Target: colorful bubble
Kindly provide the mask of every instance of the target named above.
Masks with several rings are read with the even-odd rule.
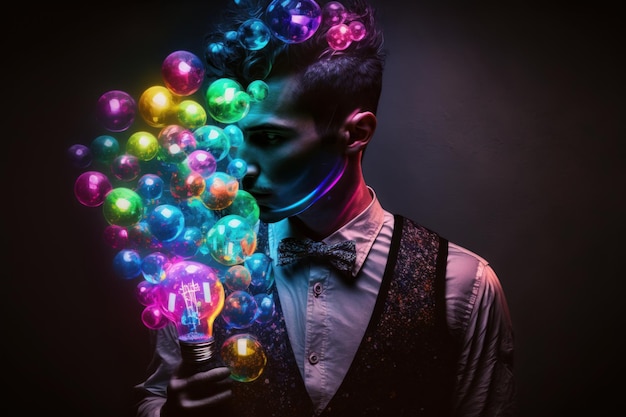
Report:
[[[109,178],[103,173],[96,171],[86,171],[78,176],[74,185],[74,192],[75,196],[80,203],[88,207],[96,207],[103,204],[106,196],[113,188]]]
[[[121,277],[125,279],[131,279],[137,277],[141,274],[141,256],[137,251],[130,249],[122,249],[114,256],[113,263],[114,271]]]
[[[110,164],[120,153],[120,148],[119,141],[115,137],[108,135],[100,135],[93,140],[90,145],[90,149],[92,153],[95,160],[104,164]]]
[[[250,108],[250,96],[244,91],[242,91],[242,86],[237,82],[228,78],[220,78],[211,83],[206,92],[207,111],[212,118],[217,121],[225,124],[237,122],[247,115]]]
[[[104,242],[110,247],[114,249],[121,249],[126,248],[129,243],[128,233],[127,228],[116,225],[109,225],[104,228],[103,236]]]
[[[286,43],[300,43],[305,41],[312,37],[320,26],[322,18],[322,11],[318,4],[312,0],[273,0],[268,6],[266,12],[267,23],[274,36]]]
[[[213,125],[206,125],[197,129],[193,132],[197,145],[197,149],[204,150],[212,154],[216,161],[222,161],[228,154],[231,146],[229,138],[221,127]]]
[[[350,46],[352,42],[351,34],[350,30],[347,25],[343,24],[339,24],[331,27],[326,34],[326,39],[330,47],[335,50],[339,51],[344,50]]]
[[[228,164],[226,170],[227,173],[237,179],[242,179],[245,175],[247,171],[247,164],[244,159],[237,158],[233,158]]]
[[[140,97],[138,105],[139,113],[147,124],[153,127],[162,127],[166,126],[176,113],[176,101],[171,91],[165,87],[161,86],[152,86],[145,90]]]
[[[367,33],[365,26],[362,22],[358,21],[351,21],[348,26],[350,30],[350,36],[353,41],[359,41],[363,39],[366,35]]]
[[[87,146],[80,144],[74,144],[68,148],[67,153],[70,162],[74,167],[79,168],[86,168],[91,165],[93,158],[91,151]]]
[[[255,251],[256,247],[256,234],[252,226],[243,217],[235,215],[226,215],[218,220],[207,233],[206,244],[209,252],[216,261],[224,265],[230,266],[243,263],[243,261]]]
[[[240,290],[243,291],[247,290],[249,286],[251,281],[251,277],[250,273],[246,267],[242,265],[233,265],[225,271],[223,282],[227,289],[231,291],[236,291]]]
[[[157,155],[159,148],[159,144],[155,135],[146,131],[137,131],[129,137],[126,143],[126,153],[132,155],[133,155],[142,161],[150,161]]]
[[[147,306],[153,305],[157,303],[159,294],[158,289],[158,285],[145,280],[141,280],[135,288],[135,295],[140,304]]]
[[[259,19],[253,18],[241,23],[237,32],[237,37],[240,43],[248,50],[259,50],[263,48],[268,44],[271,37],[270,31],[263,21]]]
[[[199,173],[204,179],[216,172],[217,167],[217,163],[215,157],[209,152],[205,150],[196,150],[188,155],[187,159],[187,163],[190,169],[194,171]]]
[[[129,182],[135,180],[139,176],[141,169],[140,165],[139,160],[136,156],[128,154],[120,155],[113,160],[111,164],[111,171],[114,176],[119,180],[125,182]]]
[[[256,200],[249,192],[239,189],[232,203],[224,209],[224,214],[236,214],[246,219],[250,225],[256,225],[259,219],[260,213],[260,209]]]
[[[262,252],[256,252],[247,257],[244,262],[244,266],[250,271],[251,277],[251,286],[255,292],[260,291],[267,291],[274,284],[274,276],[271,269],[271,258]]]
[[[204,125],[207,120],[207,114],[205,109],[199,103],[194,100],[184,100],[179,103],[177,111],[177,118],[181,125],[190,129],[194,129]]]
[[[251,334],[246,333],[244,334],[239,334],[229,337],[222,345],[220,351],[220,355],[222,359],[231,372],[231,378],[237,381],[244,382],[250,382],[256,380],[262,373],[267,363],[267,358],[264,349],[258,340]]]
[[[155,207],[146,219],[148,227],[152,235],[162,242],[166,242],[175,239],[182,231],[184,227],[184,217],[179,207],[171,204],[162,204]]]
[[[331,1],[324,6],[323,11],[323,18],[324,22],[330,26],[338,25],[344,22],[347,16],[346,10],[342,3],[335,1]]]
[[[259,293],[254,296],[258,309],[258,314],[255,320],[258,323],[265,324],[270,322],[273,320],[275,313],[275,303],[272,295],[265,293]]]
[[[188,129],[179,125],[171,124],[163,127],[158,133],[157,138],[159,145],[158,157],[161,161],[171,163],[178,163],[183,161],[187,156],[182,144],[181,143],[181,135]]]
[[[124,187],[119,187],[111,190],[106,196],[103,205],[103,214],[105,219],[111,224],[122,226],[130,226],[135,224],[140,220],[143,215],[143,203],[140,195],[131,189]]]
[[[117,90],[113,90],[103,94],[98,100],[96,106],[96,116],[98,120],[105,129],[114,132],[120,132],[129,128],[134,121],[136,112],[136,105],[135,101],[128,93]]]
[[[141,319],[144,325],[149,329],[156,330],[165,327],[169,323],[169,319],[164,315],[161,309],[158,305],[154,304],[145,307],[141,314]]]
[[[204,65],[201,59],[189,51],[180,50],[171,53],[166,57],[162,64],[161,71],[164,82],[167,88],[175,94],[182,96],[189,96],[198,90],[201,86],[204,79],[205,71]]]
[[[161,252],[152,252],[144,257],[141,264],[141,271],[146,281],[152,284],[157,284],[164,280],[166,276],[165,271],[171,264],[167,255]]]
[[[187,199],[187,198],[200,196],[205,190],[206,185],[204,177],[199,173],[184,166],[180,166],[178,171],[172,173],[170,180],[170,185],[169,189],[172,196],[178,199]]]
[[[248,86],[246,91],[255,102],[259,102],[265,100],[269,94],[269,86],[264,81],[260,80],[256,80],[251,82]]]
[[[238,147],[242,145],[244,141],[243,131],[236,125],[232,124],[224,127],[223,131],[229,139],[231,147]]]
[[[217,171],[213,174],[204,180],[206,186],[200,197],[205,205],[210,209],[215,210],[222,210],[230,206],[236,197],[239,189],[239,183],[237,179],[225,172]]]
[[[199,227],[191,226],[189,227],[185,226],[180,234],[173,240],[167,243],[166,247],[172,254],[181,258],[186,259],[190,258],[196,255],[204,242],[204,235]]]
[[[156,200],[160,199],[163,193],[164,186],[164,182],[162,178],[155,174],[145,174],[139,178],[136,188],[136,192],[143,198],[145,202],[152,202]]]
[[[243,329],[250,327],[257,318],[258,312],[256,301],[252,295],[246,291],[237,290],[231,293],[226,297],[221,315],[228,328]]]

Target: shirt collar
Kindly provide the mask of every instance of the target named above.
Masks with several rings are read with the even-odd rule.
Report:
[[[356,243],[356,260],[351,276],[356,277],[361,269],[383,225],[384,217],[384,211],[373,189],[368,187],[373,199],[368,206],[358,215],[341,228],[322,240],[328,244],[333,244],[348,240],[354,240]],[[271,252],[275,257],[274,249],[279,241],[287,236],[299,237],[293,229],[288,218],[275,223],[269,224],[271,245]]]

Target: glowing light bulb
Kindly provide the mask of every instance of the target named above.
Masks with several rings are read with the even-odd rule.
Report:
[[[215,353],[213,333],[213,322],[223,308],[225,295],[223,286],[215,270],[205,264],[193,261],[182,261],[172,265],[166,272],[166,277],[160,284],[160,306],[165,316],[175,324],[181,349],[183,364],[195,370],[201,369],[206,366]]]

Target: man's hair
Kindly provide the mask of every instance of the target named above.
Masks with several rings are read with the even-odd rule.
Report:
[[[252,18],[266,21],[265,13],[271,0],[242,0],[232,3],[230,8],[226,9],[215,30],[207,34],[204,39],[208,78],[231,78],[241,83],[245,88],[250,82],[278,76],[295,75],[297,80],[296,96],[303,109],[312,114],[319,128],[326,129],[341,121],[355,109],[376,113],[381,92],[385,55],[383,51],[383,34],[376,24],[374,8],[364,0],[344,0],[340,2],[347,12],[347,21],[357,21],[363,24],[366,33],[364,39],[352,42],[345,50],[335,50],[329,46],[325,35],[332,24],[323,18],[319,27],[312,37],[302,42],[287,43],[273,36],[265,47],[259,50],[249,50],[243,47],[232,34],[236,32],[241,24]],[[317,1],[322,10],[328,1]]]

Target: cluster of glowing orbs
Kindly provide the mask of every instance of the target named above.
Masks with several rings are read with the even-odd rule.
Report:
[[[190,129],[194,129],[203,126],[207,120],[207,113],[203,106],[194,100],[182,100],[177,107],[177,119],[182,125]]]
[[[120,132],[129,128],[134,121],[137,109],[135,101],[128,93],[117,90],[113,90],[103,94],[98,100],[96,106],[96,116],[98,120],[105,129],[114,132]]]
[[[162,311],[177,327],[179,340],[187,342],[198,342],[209,341],[212,337],[214,320],[223,308],[225,295],[223,286],[215,270],[206,264],[189,260],[185,260],[174,264],[167,270],[166,277],[159,285],[160,289],[159,303]]]
[[[185,225],[184,216],[181,210],[177,205],[169,204],[160,204],[151,211],[147,217],[147,223],[150,233],[155,237],[162,242],[166,242],[175,239],[182,231]]]
[[[265,47],[269,42],[271,38],[271,33],[269,29],[261,19],[252,18],[242,23],[239,27],[237,33],[237,37],[240,43],[248,50],[259,50]]]
[[[156,157],[159,149],[159,144],[155,135],[146,131],[137,131],[130,135],[126,143],[126,153],[136,156],[140,161],[149,161]]]
[[[244,290],[237,290],[232,292],[226,297],[221,315],[228,328],[243,329],[250,327],[255,321],[259,313],[256,300],[250,293]]]
[[[110,164],[120,153],[120,148],[119,141],[115,137],[108,135],[100,135],[93,139],[90,145],[90,149],[94,159],[99,162],[105,164]]]
[[[192,151],[187,157],[187,164],[190,169],[200,174],[204,179],[216,172],[217,168],[217,162],[213,154],[205,150],[199,150]]]
[[[267,358],[264,349],[258,340],[251,334],[246,333],[234,335],[225,340],[220,349],[220,355],[225,364],[231,369],[231,378],[240,382],[250,382],[255,380],[262,374],[267,362]]]
[[[141,196],[131,189],[124,187],[118,187],[112,189],[105,197],[102,207],[105,220],[110,224],[114,224],[120,226],[128,226],[136,224],[143,217],[144,205]]]
[[[200,197],[204,204],[211,210],[223,210],[232,204],[237,195],[239,188],[239,182],[236,178],[222,171],[217,171],[205,179],[205,188]]]
[[[146,123],[153,127],[165,127],[176,113],[177,104],[172,92],[167,87],[155,85],[148,88],[142,93],[138,102],[138,111]]]
[[[88,207],[96,207],[103,204],[106,196],[113,188],[112,184],[107,176],[101,172],[95,171],[86,171],[78,176],[74,184],[74,192],[75,196],[80,203]]]
[[[136,156],[128,154],[123,154],[116,157],[112,162],[110,166],[112,174],[119,180],[125,182],[129,182],[135,180],[139,175],[141,171],[139,160]]]
[[[267,24],[271,31],[277,38],[286,43],[300,43],[305,41],[312,37],[320,26],[322,18],[322,10],[318,4],[312,0],[273,0],[267,7],[266,12]]]
[[[69,159],[72,165],[77,168],[86,168],[90,166],[93,160],[93,156],[91,150],[87,146],[80,144],[74,144],[68,148],[67,153]]]
[[[229,137],[222,128],[214,125],[205,125],[194,130],[193,134],[196,141],[197,148],[208,151],[212,154],[216,161],[221,161],[228,155],[231,145]]]
[[[226,215],[218,220],[207,233],[206,241],[206,245],[211,256],[218,262],[223,265],[230,266],[243,263],[245,259],[254,253],[256,249],[256,234],[252,226],[245,218],[233,214]]]
[[[237,81],[227,78],[221,78],[212,82],[207,89],[206,94],[207,110],[210,116],[216,121],[227,124],[237,122],[247,115],[249,111],[251,98],[247,92],[243,91],[242,87]]]
[[[125,279],[132,279],[139,276],[141,273],[141,268],[142,260],[140,254],[136,251],[132,249],[122,249],[114,256],[113,263],[114,271],[120,276]]]
[[[162,76],[166,87],[176,95],[184,96],[188,96],[196,92],[201,86],[204,79],[205,69],[202,60],[193,53],[181,50],[170,53],[162,63],[161,70]]]
[[[350,46],[353,41],[361,40],[366,34],[365,26],[360,21],[352,21],[347,25],[342,23],[331,27],[326,34],[326,39],[330,47],[335,50],[344,50]]]

